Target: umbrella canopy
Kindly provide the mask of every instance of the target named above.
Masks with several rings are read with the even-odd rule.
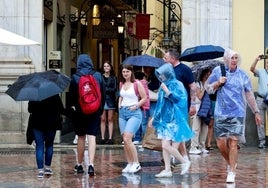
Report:
[[[36,72],[34,73],[21,76],[17,79],[17,81],[12,84],[5,93],[12,97],[15,101],[40,101],[52,96],[60,93],[64,91],[70,82],[71,79],[67,76],[54,70],[49,70],[51,71],[40,72]]]
[[[207,61],[203,61],[196,64],[192,67],[191,68],[192,71],[195,79],[196,81],[199,80],[200,75],[203,70],[207,69],[211,69],[211,70],[217,66],[222,65],[220,64],[224,64],[224,62],[223,61],[215,60],[205,60]]]
[[[212,59],[223,57],[225,49],[219,46],[209,45],[200,45],[194,47],[188,48],[182,53],[179,59],[181,61],[193,62],[194,61],[200,61]]]
[[[3,29],[1,27],[0,30],[0,43],[4,44],[15,45],[39,45],[39,43],[35,41],[29,39],[19,35]]]
[[[123,64],[129,64],[135,66],[143,66],[154,67],[158,67],[164,64],[165,63],[163,59],[154,57],[146,54],[142,55],[134,56],[131,56],[125,59],[122,63]]]

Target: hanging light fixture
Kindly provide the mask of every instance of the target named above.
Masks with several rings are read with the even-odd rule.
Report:
[[[177,19],[176,19],[174,14],[171,15],[173,16],[169,19],[169,23],[170,25],[171,31],[175,31],[176,29],[177,23]]]
[[[124,32],[124,24],[122,23],[118,23],[118,32],[119,34],[123,34]]]

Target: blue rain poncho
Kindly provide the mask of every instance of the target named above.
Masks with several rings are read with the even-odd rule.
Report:
[[[238,67],[237,67],[235,71],[230,71],[228,67],[229,66],[225,66],[227,80],[223,86],[219,88],[217,92],[217,96],[215,105],[214,118],[215,125],[214,126],[214,131],[215,137],[223,137],[236,136],[241,143],[245,143],[245,136],[244,138],[245,128],[246,106],[247,104],[245,96],[245,92],[250,92],[252,89],[250,80],[246,73]],[[209,93],[213,93],[213,84],[219,80],[221,76],[220,65],[219,67],[214,68],[211,74],[207,80],[205,84],[205,88]]]
[[[252,90],[251,83],[249,78],[245,72],[238,67],[235,71],[231,72],[229,70],[227,66],[226,67],[226,74],[227,80],[225,84],[219,89],[218,89],[216,102],[215,107],[215,111],[214,115],[217,117],[245,117],[246,113],[246,107],[245,92],[248,92]],[[214,68],[211,74],[206,82],[206,88],[213,87],[209,85],[212,84],[220,79],[221,75],[220,65],[219,67]],[[207,90],[210,94],[212,91],[208,89]]]
[[[190,127],[188,123],[188,112],[187,93],[182,83],[176,79],[174,71],[172,65],[169,63],[167,63],[156,69],[155,73],[157,77],[161,82],[165,83],[170,92],[169,94],[166,94],[162,88],[160,87],[158,98],[153,118],[154,118],[152,123],[155,128],[157,133],[157,137],[160,139],[171,140],[174,142],[183,142],[188,140],[192,138],[194,134]],[[162,80],[163,76],[166,78]]]

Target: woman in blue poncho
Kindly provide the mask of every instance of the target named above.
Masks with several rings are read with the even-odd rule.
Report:
[[[181,174],[185,174],[188,170],[190,166],[191,162],[184,159],[177,149],[180,143],[188,140],[192,138],[194,134],[190,128],[188,122],[188,114],[187,97],[187,93],[182,83],[176,79],[174,71],[172,65],[169,63],[167,63],[156,69],[155,73],[161,84],[158,96],[158,100],[156,106],[153,117],[149,122],[148,126],[154,126],[156,130],[158,138],[162,140],[163,157],[165,164],[165,170],[161,171],[160,173],[155,175],[155,177],[171,177],[172,175],[170,163],[170,159],[171,155],[172,155],[182,162],[182,167]]]

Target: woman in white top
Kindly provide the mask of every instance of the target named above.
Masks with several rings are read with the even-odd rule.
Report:
[[[122,79],[120,83],[120,94],[118,106],[119,112],[119,124],[120,132],[123,138],[124,144],[124,150],[126,158],[128,165],[121,171],[124,173],[133,173],[137,172],[142,169],[138,160],[138,156],[136,148],[132,141],[133,137],[141,124],[142,118],[142,112],[140,108],[146,100],[146,94],[145,90],[143,86],[139,81],[135,80],[133,66],[125,64],[122,67]],[[137,87],[134,87],[135,83]],[[137,88],[137,91],[134,89]]]

